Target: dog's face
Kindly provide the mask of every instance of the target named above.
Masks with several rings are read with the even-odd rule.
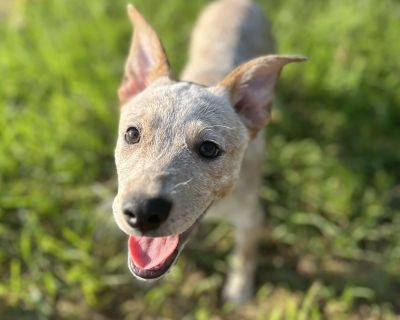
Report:
[[[242,159],[249,141],[267,122],[273,89],[279,72],[284,64],[301,59],[299,57],[271,56],[257,59],[237,68],[218,85],[210,88],[190,83],[172,81],[169,77],[169,67],[162,45],[153,29],[131,5],[128,12],[135,28],[130,54],[126,63],[124,80],[120,89],[121,112],[115,157],[118,176],[118,192],[113,205],[114,216],[119,228],[129,235],[129,266],[135,276],[142,279],[155,279],[163,275],[174,262],[193,228],[214,201],[222,197],[232,189],[239,176]]]
[[[226,94],[217,90],[189,83],[172,81],[165,79],[156,82],[128,102],[121,111],[118,139],[115,156],[118,173],[119,190],[114,205],[115,217],[121,229],[127,233],[158,237],[182,233],[191,227],[214,201],[230,191],[239,175],[241,162],[249,137],[248,131],[232,108]],[[171,207],[167,218],[160,225],[154,224],[154,228],[133,228],[122,211],[129,203],[134,207],[149,199],[164,199],[169,202]],[[129,137],[133,130],[136,140],[132,142]]]

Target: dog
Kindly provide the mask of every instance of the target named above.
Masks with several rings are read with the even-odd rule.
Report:
[[[251,0],[218,0],[207,6],[201,15],[193,31],[188,62],[179,82],[171,78],[168,60],[161,42],[156,32],[134,6],[128,4],[128,15],[134,27],[130,50],[125,66],[123,79],[118,94],[121,108],[115,156],[118,179],[118,191],[113,203],[113,214],[118,227],[128,235],[128,265],[131,272],[136,278],[143,280],[154,280],[164,276],[174,263],[194,230],[206,214],[227,219],[235,226],[236,241],[231,267],[223,292],[224,299],[237,305],[252,297],[257,257],[257,247],[262,227],[263,213],[258,196],[258,190],[262,181],[262,168],[265,142],[263,130],[269,120],[275,85],[281,70],[288,63],[304,61],[303,56],[270,54],[274,49],[270,25],[255,2]]]

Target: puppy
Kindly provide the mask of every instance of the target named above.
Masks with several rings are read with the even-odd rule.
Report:
[[[153,280],[162,277],[173,265],[191,234],[207,212],[229,219],[236,228],[236,244],[233,254],[233,262],[224,291],[224,298],[238,305],[252,296],[258,239],[261,231],[263,214],[258,197],[258,191],[262,178],[261,170],[264,152],[264,135],[262,130],[269,121],[274,89],[281,69],[288,63],[303,61],[305,57],[284,55],[264,55],[274,49],[269,25],[258,6],[252,0],[219,0],[208,6],[203,12],[193,32],[189,61],[179,82],[171,78],[168,60],[160,40],[153,28],[132,5],[128,5],[128,15],[134,26],[131,48],[126,62],[123,80],[118,92],[121,108],[115,158],[118,176],[118,191],[113,204],[113,213],[119,228],[129,236],[128,264],[133,276],[143,280]]]

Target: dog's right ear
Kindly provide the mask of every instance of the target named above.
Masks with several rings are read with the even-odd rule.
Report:
[[[128,7],[128,15],[134,27],[134,31],[132,39],[130,51],[125,66],[125,70],[123,80],[118,92],[121,107],[125,104],[128,100],[142,91],[153,81],[160,77],[169,76],[170,70],[168,60],[161,42],[156,32],[134,6],[129,4]]]

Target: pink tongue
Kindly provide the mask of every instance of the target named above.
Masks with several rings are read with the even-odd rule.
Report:
[[[138,237],[130,236],[128,241],[128,245],[132,261],[133,261],[136,266],[142,269],[150,269],[155,267],[161,264],[167,260],[173,253],[178,245],[179,239],[179,235],[172,235],[174,236],[160,237],[155,238],[149,237]]]

